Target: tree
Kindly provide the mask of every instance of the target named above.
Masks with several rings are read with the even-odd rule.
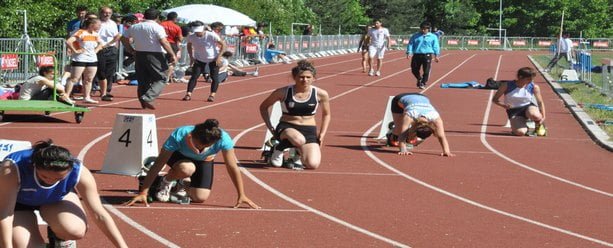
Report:
[[[307,0],[306,3],[318,17],[317,20],[321,25],[323,34],[337,34],[339,26],[341,27],[341,33],[358,33],[362,32],[360,25],[368,24],[370,19],[365,15],[365,11],[358,0]]]

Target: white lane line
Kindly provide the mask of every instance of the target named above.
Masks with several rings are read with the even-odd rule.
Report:
[[[262,170],[254,169],[249,171],[258,174],[266,173],[279,174],[293,174],[300,175],[304,174],[325,175],[331,175],[354,176],[391,176],[395,177],[399,176],[397,174],[389,173],[369,173],[347,172],[329,172],[307,171],[299,171],[285,170],[287,169],[281,170]]]
[[[392,245],[396,247],[409,247],[409,246],[399,242],[375,233],[369,231],[360,227],[354,225],[331,215],[314,208],[290,197],[286,195],[274,188],[264,182],[254,175],[248,170],[243,167],[240,167],[242,174],[243,174],[262,187],[280,198],[297,206],[329,220],[358,232]],[[264,125],[264,123],[256,125],[240,133],[233,139],[235,144],[237,143],[240,138],[249,132]]]
[[[102,205],[107,209],[107,210],[115,215],[123,221],[127,223],[131,226],[167,247],[175,248],[179,248],[180,246],[162,237],[150,230],[135,221],[120,211],[112,205],[106,203]]]
[[[492,104],[491,100],[495,92],[491,90],[488,100],[487,106],[485,110],[483,121],[481,128],[480,140],[484,146],[498,156],[511,163],[528,170],[547,177],[564,183],[568,184],[590,191],[609,197],[613,197],[613,193],[606,192],[602,190],[596,189],[573,181],[560,177],[548,173],[529,166],[513,159],[500,152],[491,146],[486,139],[486,134],[488,121]],[[502,55],[500,55],[496,71],[495,78],[499,77],[498,76],[498,72],[501,64]]]
[[[363,149],[367,156],[385,168],[405,178],[422,186],[450,197],[474,206],[480,208],[502,215],[515,219],[539,226],[548,229],[596,243],[607,246],[613,247],[613,244],[608,242],[577,233],[564,229],[553,226],[507,212],[491,207],[469,199],[460,196],[437,187],[404,173],[401,171],[388,164],[374,155],[370,150],[366,142],[366,137],[372,133],[374,129],[376,129],[381,122],[378,122],[365,132],[360,142]]]
[[[143,209],[166,210],[175,210],[192,211],[196,210],[201,211],[232,211],[255,212],[310,212],[303,209],[258,209],[236,208],[226,208],[216,207],[218,208],[210,207],[158,207],[152,206],[148,207],[134,206],[115,206],[116,209]]]
[[[133,227],[138,230],[158,241],[171,242],[158,235],[153,232],[121,212],[112,205],[106,204],[106,208],[110,211],[115,214],[125,222]],[[85,156],[90,149],[97,143],[103,139],[111,135],[111,132],[108,132],[95,139],[90,142],[79,152],[78,157],[79,160],[84,161]],[[180,112],[183,114],[199,110],[208,108],[235,101],[237,99],[234,99],[196,109],[190,111],[186,111]],[[354,69],[348,71],[324,77],[323,76],[320,80],[345,74],[351,71],[358,70]],[[270,92],[273,90],[267,90],[262,92],[253,94],[252,96],[260,95],[264,92]],[[155,119],[167,118],[166,116],[162,116]],[[402,245],[398,247],[407,247],[409,246]],[[401,59],[403,58],[397,58],[399,59],[392,60],[389,62]],[[244,99],[248,97],[240,97]],[[174,113],[173,116],[177,116]],[[263,125],[261,124],[255,127]],[[252,130],[251,128],[246,130]]]

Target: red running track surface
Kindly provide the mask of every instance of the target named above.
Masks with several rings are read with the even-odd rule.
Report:
[[[157,111],[139,110],[134,86],[114,88],[115,102],[101,104],[86,115],[82,124],[74,124],[72,113],[55,114],[50,117],[18,115],[6,116],[10,122],[0,123],[0,138],[33,141],[49,137],[81,156],[89,169],[100,170],[109,138],[103,136],[111,131],[116,112],[154,113],[158,119],[158,141],[160,145],[175,127],[200,122],[207,118],[218,118],[221,124],[237,141],[236,150],[244,171],[243,175],[247,195],[261,206],[263,210],[231,209],[237,195],[223,165],[217,167],[212,195],[206,203],[188,205],[154,203],[149,207],[123,207],[120,203],[129,199],[138,184],[133,178],[112,175],[94,174],[107,207],[126,218],[114,217],[131,247],[328,247],[385,247],[391,245],[421,247],[583,247],[613,246],[613,155],[593,143],[540,75],[535,81],[541,87],[547,110],[548,137],[510,137],[504,111],[496,106],[489,106],[491,90],[439,89],[440,82],[483,81],[487,78],[512,79],[520,66],[531,66],[526,52],[472,51],[448,51],[433,67],[429,87],[422,92],[429,96],[443,118],[452,150],[458,156],[450,158],[438,156],[441,150],[436,140],[431,139],[418,147],[412,156],[401,157],[375,139],[388,97],[404,92],[419,92],[403,52],[390,52],[386,58],[381,77],[370,77],[361,72],[359,54],[314,59],[319,73],[316,85],[327,90],[331,96],[332,122],[322,151],[324,159],[319,170],[302,172],[266,167],[258,160],[264,131],[257,106],[272,90],[290,83],[290,65],[279,64],[260,67],[260,77],[233,78],[221,86],[215,103],[205,102],[210,87],[205,83],[200,83],[191,102],[181,102],[186,84],[171,84],[156,102]],[[86,238],[78,243],[84,247],[100,247],[112,245],[95,225],[91,225]]]

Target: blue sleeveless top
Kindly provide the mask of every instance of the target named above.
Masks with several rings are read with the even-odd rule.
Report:
[[[13,162],[18,169],[19,173],[20,186],[17,198],[17,202],[24,205],[33,206],[39,206],[53,203],[61,201],[65,195],[73,191],[80,178],[81,162],[75,162],[72,170],[65,178],[50,186],[43,186],[36,176],[36,172],[31,157],[32,157],[33,149],[29,149],[9,154],[5,159]]]

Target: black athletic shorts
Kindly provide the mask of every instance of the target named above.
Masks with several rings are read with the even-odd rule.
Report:
[[[528,104],[528,105],[516,108],[508,109],[506,111],[509,119],[510,119],[516,116],[524,117],[524,118],[528,119],[527,115],[526,114],[527,111],[530,106],[536,106],[536,105],[532,103]]]
[[[395,114],[401,114],[405,111],[404,110],[398,103],[401,98],[408,95],[422,95],[424,94],[416,93],[404,93],[402,94],[397,95],[392,99],[391,108],[391,112]]]
[[[85,62],[71,61],[71,66],[76,67],[97,67],[98,65],[98,63],[96,62]]]
[[[276,137],[280,137],[281,133],[286,129],[291,128],[295,129],[302,134],[305,138],[305,144],[311,143],[315,143],[320,144],[320,142],[317,135],[317,127],[315,126],[296,125],[291,123],[281,121],[279,123],[275,129],[275,135]]]
[[[16,202],[14,209],[14,211],[31,211],[31,212],[35,210],[40,210],[40,206],[32,206],[26,205]]]
[[[210,190],[212,187],[214,171],[213,164],[215,163],[212,161],[201,161],[190,158],[175,150],[170,158],[167,163],[171,168],[180,161],[186,161],[191,162],[195,164],[195,171],[190,177],[191,181],[190,186],[194,188],[205,188]]]

